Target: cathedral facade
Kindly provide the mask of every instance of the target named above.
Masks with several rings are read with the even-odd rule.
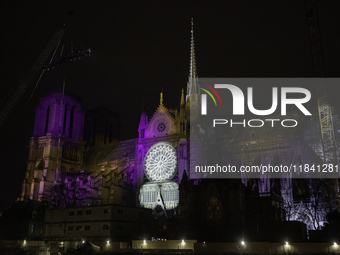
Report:
[[[162,210],[175,209],[179,201],[179,187],[183,174],[188,168],[188,152],[187,123],[185,101],[183,91],[180,100],[180,111],[169,110],[164,106],[162,92],[160,96],[160,103],[153,116],[149,119],[145,112],[142,113],[138,130],[139,138],[121,141],[117,138],[120,122],[119,117],[112,111],[102,108],[97,108],[89,111],[86,115],[80,100],[73,96],[58,91],[43,95],[37,107],[34,134],[29,143],[29,157],[25,179],[22,185],[22,200],[28,199],[41,201],[50,197],[53,186],[61,183],[70,190],[75,190],[79,199],[83,189],[94,203],[103,203],[134,204],[153,209],[160,206]]]
[[[138,129],[139,137],[123,141],[119,140],[120,120],[118,115],[110,110],[99,107],[85,112],[81,100],[75,96],[59,91],[52,92],[41,97],[37,107],[34,131],[29,143],[29,154],[25,178],[22,185],[21,199],[58,201],[57,192],[52,187],[59,186],[69,191],[65,198],[71,202],[60,206],[72,205],[117,204],[142,207],[152,209],[157,213],[166,214],[170,210],[176,213],[182,207],[182,215],[192,213],[196,205],[189,206],[194,200],[195,188],[187,181],[196,177],[190,172],[190,152],[194,147],[190,140],[190,125],[190,109],[198,105],[200,97],[197,80],[193,31],[192,27],[191,35],[190,69],[186,95],[183,91],[178,97],[179,110],[168,109],[161,93],[159,104],[152,117],[142,112]],[[205,198],[201,201],[205,208],[201,210],[207,222],[226,222],[227,217],[232,225],[233,217],[244,224],[244,215],[252,215],[251,211],[265,213],[257,204],[249,208],[245,204],[245,197],[255,196],[260,200],[266,201],[268,212],[275,212],[272,218],[281,221],[286,219],[312,222],[310,229],[317,228],[325,217],[325,211],[321,212],[321,208],[313,208],[321,215],[305,215],[319,198],[311,196],[311,182],[294,181],[288,176],[284,176],[280,179],[274,179],[269,176],[259,179],[247,179],[240,175],[240,179],[216,184],[203,183],[200,187],[207,187],[207,191],[201,191]],[[310,129],[315,123],[305,122],[303,126],[293,132],[282,130],[263,129],[255,132],[251,128],[238,129],[227,134],[223,139],[229,157],[238,165],[281,164],[311,164],[320,161],[319,141],[311,141],[310,137],[314,137],[319,130]],[[228,202],[232,199],[229,194],[234,194],[236,209]],[[187,187],[180,186],[183,181]],[[307,203],[306,207],[302,206],[302,202]]]
[[[179,97],[179,110],[168,109],[163,100],[163,94],[160,92],[160,103],[153,115],[149,118],[146,113],[142,112],[138,129],[139,138],[120,141],[119,137],[120,119],[117,114],[107,109],[99,107],[85,112],[81,100],[75,96],[58,91],[52,92],[41,97],[37,107],[34,131],[29,143],[29,154],[25,178],[22,185],[21,200],[58,200],[53,186],[60,185],[70,193],[69,197],[78,200],[85,200],[84,205],[92,203],[103,204],[114,203],[155,209],[159,212],[176,209],[179,203],[179,185],[184,174],[190,178],[189,171],[189,144],[190,100],[197,99],[197,92],[196,83],[197,79],[194,44],[193,27],[192,22],[191,37],[190,70],[186,96],[183,89]]]

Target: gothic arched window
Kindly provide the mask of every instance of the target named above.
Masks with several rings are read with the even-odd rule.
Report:
[[[66,132],[66,128],[67,118],[67,114],[69,109],[69,105],[67,103],[65,106],[64,116],[63,129],[63,134],[67,133]]]
[[[48,131],[49,121],[50,110],[50,106],[48,106],[46,115],[45,128],[45,135],[46,135]]]
[[[69,136],[71,139],[73,134],[74,118],[74,107],[72,107],[71,112],[70,119],[69,132]]]
[[[207,209],[207,221],[212,224],[215,224],[221,221],[222,219],[222,215],[221,204],[217,197],[211,197],[208,201],[206,205]]]

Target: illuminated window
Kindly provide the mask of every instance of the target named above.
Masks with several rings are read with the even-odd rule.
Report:
[[[154,181],[158,182],[168,180],[174,176],[177,165],[177,155],[175,150],[172,145],[162,142],[154,145],[150,148],[145,157],[144,163],[146,176],[150,181]]]
[[[218,222],[222,220],[222,215],[221,204],[217,197],[211,197],[207,203],[206,206],[207,209],[206,213],[207,221],[212,224],[218,223]]]
[[[177,207],[179,201],[178,197],[179,198],[178,194],[179,192],[178,188],[179,188],[178,184],[174,182],[169,182],[165,183],[160,184],[162,185],[147,184],[143,185],[140,190],[140,202],[142,206],[142,207],[149,208],[155,208],[155,207],[158,203],[156,202],[158,198],[159,194],[161,198],[165,204],[164,204],[167,209],[172,209]]]

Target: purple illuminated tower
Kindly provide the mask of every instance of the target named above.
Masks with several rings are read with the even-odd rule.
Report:
[[[48,191],[50,185],[54,183],[61,171],[67,171],[72,172],[77,171],[81,168],[84,146],[83,141],[84,111],[81,99],[59,91],[49,93],[41,97],[36,109],[36,114],[34,132],[29,141],[29,153],[26,174],[22,186],[21,200],[28,199],[37,200],[41,201]]]

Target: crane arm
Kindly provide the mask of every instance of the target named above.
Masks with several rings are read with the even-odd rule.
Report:
[[[0,113],[0,127],[2,126],[5,120],[16,105],[19,101],[22,96],[25,92],[28,86],[36,75],[42,68],[50,55],[60,42],[62,38],[64,33],[64,29],[60,29],[62,30],[57,31],[54,35],[38,58],[35,63],[15,90]]]

